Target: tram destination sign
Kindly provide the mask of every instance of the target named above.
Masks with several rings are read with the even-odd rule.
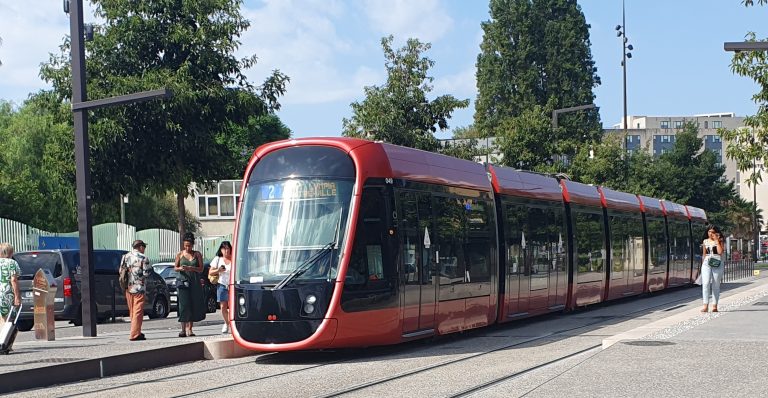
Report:
[[[297,181],[295,182],[286,182],[274,184],[268,184],[261,186],[260,191],[261,200],[278,200],[287,198],[290,199],[313,199],[333,197],[337,197],[337,184],[333,181]]]

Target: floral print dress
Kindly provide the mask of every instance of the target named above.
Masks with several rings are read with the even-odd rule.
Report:
[[[14,294],[11,281],[13,275],[20,276],[20,268],[18,264],[15,260],[8,258],[0,258],[0,316],[5,317],[9,314],[10,310],[14,303]]]

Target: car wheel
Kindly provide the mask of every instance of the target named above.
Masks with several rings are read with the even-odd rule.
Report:
[[[17,323],[17,327],[19,331],[28,331],[32,330],[34,324],[33,320],[29,319],[31,320],[19,320]]]
[[[216,297],[210,296],[208,296],[207,301],[207,312],[210,313],[214,313],[217,311],[218,307],[219,306],[217,300],[216,302]]]
[[[71,320],[72,324],[75,326],[82,326],[83,321],[82,318],[82,313],[79,311],[76,319]]]
[[[167,318],[169,313],[169,306],[168,302],[164,296],[157,296],[153,304],[152,309],[149,315],[149,319]]]

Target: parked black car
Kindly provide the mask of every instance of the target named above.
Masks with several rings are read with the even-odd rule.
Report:
[[[33,326],[33,297],[32,286],[34,275],[40,268],[49,270],[55,279],[57,286],[54,302],[55,320],[71,320],[75,325],[82,326],[81,295],[81,277],[79,249],[59,249],[57,250],[41,250],[15,253],[13,257],[19,264],[21,269],[20,286],[23,308],[19,320],[19,329],[23,331],[31,330]],[[93,264],[95,277],[95,297],[98,320],[102,321],[110,317],[114,312],[114,316],[127,316],[128,310],[125,295],[120,289],[118,279],[120,261],[125,251],[117,250],[94,250]],[[146,281],[145,313],[151,318],[166,318],[170,310],[169,292],[164,280],[153,271]]]
[[[209,264],[207,262],[204,266],[204,271],[200,274],[201,276],[200,283],[203,284],[206,300],[206,313],[215,313],[219,306],[216,295],[217,286],[210,283],[207,277],[209,268]],[[175,311],[178,309],[177,304],[177,295],[176,278],[179,273],[172,268],[174,267],[166,267],[161,271],[160,275],[164,280],[168,288],[170,300],[170,310]]]

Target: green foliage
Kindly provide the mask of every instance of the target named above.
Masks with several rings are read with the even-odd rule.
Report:
[[[755,167],[756,162],[768,164],[768,62],[768,53],[764,51],[753,51],[749,52],[737,52],[733,57],[731,65],[732,71],[741,76],[752,78],[762,89],[751,98],[758,106],[758,111],[756,115],[745,118],[745,127],[731,130],[722,129],[718,132],[729,144],[726,150],[727,157],[735,161],[739,170],[743,172],[750,171],[749,176],[746,180],[748,184],[759,184],[761,180],[760,169]],[[748,33],[748,41],[756,41],[755,33]]]
[[[288,137],[285,127],[275,130],[268,127],[274,121],[259,119],[280,107],[277,98],[284,93],[288,78],[277,70],[260,86],[253,86],[242,72],[255,63],[255,56],[239,59],[235,57],[241,35],[250,24],[240,13],[241,0],[183,0],[175,1],[153,0],[93,0],[97,17],[103,21],[96,31],[92,42],[87,43],[88,98],[102,98],[164,87],[172,89],[173,97],[165,100],[101,109],[93,112],[90,128],[91,160],[94,200],[109,201],[121,194],[136,194],[147,192],[162,194],[170,190],[184,197],[191,181],[204,182],[239,176],[235,171],[244,168],[244,152],[268,140]],[[69,41],[65,40],[58,55],[53,55],[41,69],[41,76],[52,85],[60,100],[66,102],[71,96]],[[255,135],[263,121],[270,132],[268,136]]]
[[[176,199],[172,193],[157,196],[147,193],[129,196],[129,203],[124,205],[126,224],[132,225],[138,230],[158,228],[173,230],[178,230]],[[114,222],[120,218],[120,206],[119,199],[108,202],[99,203],[94,206],[93,213],[95,224]],[[201,224],[194,215],[186,210],[185,219],[185,231],[196,232],[200,230]]]
[[[606,186],[616,190],[625,191],[629,189],[628,179],[629,171],[629,159],[625,159],[624,151],[621,144],[621,138],[617,135],[608,135],[601,142],[582,145],[574,158],[570,169],[573,179],[585,183]]]
[[[578,4],[571,0],[490,0],[490,20],[482,23],[484,34],[477,62],[478,97],[476,102],[475,125],[482,136],[498,136],[500,131],[508,134],[511,119],[519,117],[539,106],[548,111],[593,103],[595,96],[591,90],[600,83],[591,55],[588,25]],[[581,143],[600,140],[602,133],[598,109],[561,114],[558,120],[559,128],[555,136],[546,139],[554,144],[551,151],[538,156],[533,167],[537,167],[554,153],[573,155]],[[539,150],[538,136],[525,139],[533,145],[526,150],[531,153]],[[533,111],[538,115],[542,110]]]
[[[554,144],[552,137],[551,123],[546,110],[538,105],[534,105],[529,109],[525,109],[517,116],[506,118],[497,129],[497,145],[503,156],[502,164],[511,167],[527,170],[537,170],[549,163],[554,149]]]
[[[455,139],[481,138],[480,131],[472,124],[468,126],[456,127],[452,132],[452,137]]]
[[[379,140],[394,144],[431,151],[436,151],[440,145],[433,134],[439,129],[444,130],[448,128],[448,120],[455,109],[468,107],[469,99],[459,100],[451,95],[442,95],[429,102],[426,95],[431,92],[433,78],[427,74],[435,62],[421,55],[432,46],[415,39],[409,39],[404,47],[396,50],[392,48],[393,36],[389,35],[381,40],[385,58],[385,66],[387,70],[387,82],[382,86],[364,87],[365,99],[361,102],[352,102],[351,107],[354,115],[349,119],[343,118],[343,132],[344,136]]]
[[[439,153],[449,156],[474,161],[478,156],[485,155],[480,147],[478,147],[478,140],[473,138],[462,139],[446,140],[441,142],[442,146],[438,150]]]

